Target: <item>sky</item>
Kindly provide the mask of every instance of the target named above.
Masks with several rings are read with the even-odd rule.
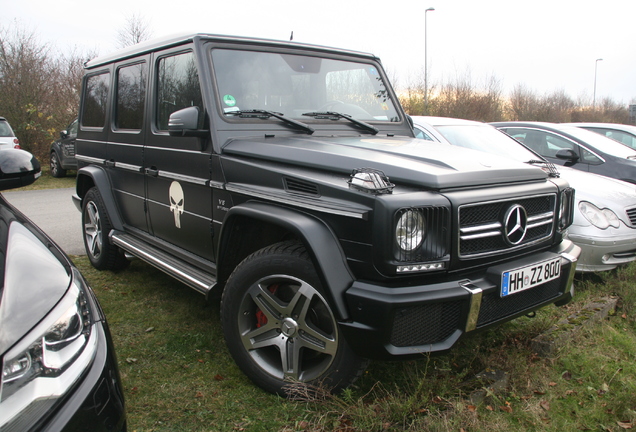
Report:
[[[105,54],[117,49],[117,35],[133,15],[141,17],[154,37],[186,32],[198,32],[288,40],[293,30],[294,41],[369,52],[379,57],[397,89],[423,83],[426,53],[429,88],[445,83],[470,79],[475,88],[485,88],[486,82],[494,78],[499,82],[505,95],[520,84],[540,96],[562,91],[575,100],[592,103],[596,83],[596,103],[607,97],[624,104],[636,103],[636,51],[633,44],[636,0],[608,0],[593,3],[579,0],[479,0],[322,0],[318,1],[296,0],[191,0],[182,2],[161,0],[24,0],[18,1],[2,0],[0,29],[18,25],[34,32],[41,42],[49,44],[60,51],[75,50]]]

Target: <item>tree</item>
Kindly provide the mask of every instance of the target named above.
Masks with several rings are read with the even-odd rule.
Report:
[[[120,48],[123,48],[134,45],[149,39],[152,37],[152,32],[147,21],[139,15],[135,14],[126,19],[126,24],[118,31],[117,38],[117,43]]]
[[[0,115],[6,117],[20,140],[21,146],[32,153],[40,160],[48,160],[49,145],[77,114],[83,64],[88,57],[73,51],[68,55],[57,53],[54,47],[40,41],[35,33],[16,23],[10,27],[0,27],[0,111]]]

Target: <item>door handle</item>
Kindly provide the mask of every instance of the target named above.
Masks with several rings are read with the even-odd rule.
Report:
[[[159,171],[156,167],[152,167],[150,168],[145,168],[145,174],[154,177],[158,177]]]

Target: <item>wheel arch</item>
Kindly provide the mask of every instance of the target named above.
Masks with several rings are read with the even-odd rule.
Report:
[[[123,230],[123,223],[116,204],[109,179],[107,174],[103,168],[91,165],[82,168],[78,170],[76,182],[76,195],[79,199],[77,204],[81,212],[84,195],[93,187],[97,187],[105,206],[113,228],[117,230]]]
[[[334,233],[324,222],[310,215],[287,208],[259,202],[247,202],[230,209],[222,227],[219,244],[218,280],[224,283],[238,264],[251,253],[271,244],[292,238],[297,240],[305,246],[309,254],[324,287],[326,296],[334,308],[334,312],[339,319],[346,319],[348,314],[344,299],[344,293],[355,280],[346,263],[346,258]],[[262,227],[273,235],[260,236],[268,240],[263,243],[250,238],[247,243],[241,232],[251,226],[252,230],[257,225],[260,234],[264,233]],[[238,244],[242,245],[237,253],[230,252]]]

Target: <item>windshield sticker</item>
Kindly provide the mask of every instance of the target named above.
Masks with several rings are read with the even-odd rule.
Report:
[[[224,103],[228,106],[232,107],[236,105],[236,99],[231,95],[224,95],[223,98]]]

